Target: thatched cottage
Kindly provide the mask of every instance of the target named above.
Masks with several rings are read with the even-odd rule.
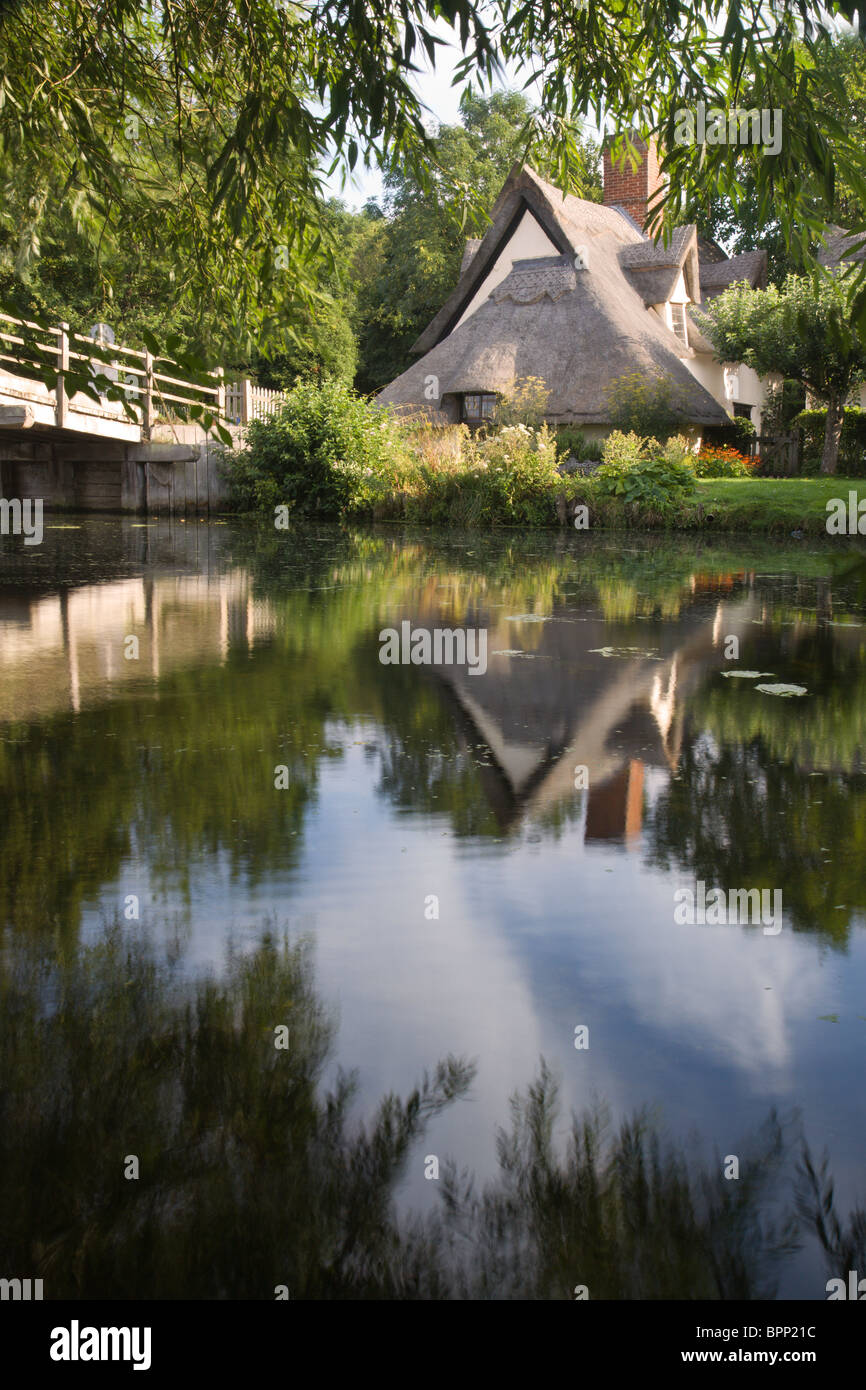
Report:
[[[766,281],[766,254],[760,251],[728,258],[718,246],[699,237],[694,224],[676,228],[668,244],[653,241],[643,230],[649,201],[660,187],[658,160],[651,144],[637,169],[617,167],[607,149],[604,156],[604,200],[602,205],[561,193],[526,166],[514,166],[496,202],[484,237],[467,243],[457,287],[412,347],[419,359],[376,397],[379,404],[432,413],[434,419],[479,423],[491,416],[497,397],[524,378],[541,378],[549,392],[547,415],[549,423],[578,426],[589,436],[610,428],[608,390],[613,379],[636,373],[670,378],[684,424],[698,431],[737,415],[749,415],[758,427],[765,391],[757,375],[744,365],[719,363],[693,315],[693,309],[739,280],[763,288]]]

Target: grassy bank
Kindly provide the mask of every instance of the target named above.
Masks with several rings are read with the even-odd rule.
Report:
[[[708,533],[753,533],[781,537],[800,535],[827,538],[828,500],[842,498],[846,505],[850,490],[866,501],[866,481],[839,477],[781,479],[752,477],[740,479],[697,479],[693,494],[662,507],[652,502],[629,503],[603,494],[591,478],[552,481],[535,493],[533,511],[509,517],[487,513],[474,488],[466,489],[455,478],[446,491],[440,483],[434,492],[396,493],[380,501],[373,511],[374,519],[471,527],[488,526],[553,527],[572,524],[578,507],[586,506],[587,531],[682,531]]]
[[[703,508],[706,523],[717,529],[731,531],[754,530],[773,533],[801,530],[808,534],[826,535],[827,503],[834,498],[847,499],[851,490],[866,500],[866,480],[835,477],[790,478],[706,479],[697,483],[698,505]]]
[[[787,535],[796,530],[814,536],[827,536],[827,502],[834,498],[847,499],[850,490],[866,500],[866,482],[862,479],[822,478],[769,478],[715,479],[697,480],[694,497],[677,505],[666,515],[655,514],[645,508],[632,509],[610,502],[594,503],[591,486],[583,490],[593,525],[616,529],[667,529],[736,532],[755,532],[774,535]]]

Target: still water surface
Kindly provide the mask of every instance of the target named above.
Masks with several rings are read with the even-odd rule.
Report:
[[[552,1146],[563,1153],[572,1111],[607,1110],[613,1132],[636,1111],[723,1208],[736,1182],[767,1178],[748,1219],[780,1224],[794,1205],[805,1140],[817,1165],[826,1148],[842,1226],[864,1196],[866,996],[866,556],[853,551],[726,539],[721,543],[633,537],[488,537],[316,528],[302,534],[258,536],[233,525],[83,519],[49,529],[38,553],[5,540],[0,555],[0,900],[4,943],[6,1103],[19,1139],[7,1148],[5,1257],[55,1271],[57,1293],[183,1294],[156,1259],[149,1275],[118,1174],[126,1155],[150,1144],[150,1216],[162,1239],[183,1204],[160,1124],[197,1135],[185,1174],[249,1165],[243,1202],[254,1225],[281,1221],[257,1206],[279,1144],[296,1154],[310,1139],[295,1109],[273,1136],[274,1095],[258,1096],[258,1067],[280,1064],[273,1029],[287,1025],[292,1066],[305,1065],[305,1115],[346,1070],[357,1074],[345,1121],[355,1138],[387,1092],[405,1096],[447,1055],[475,1065],[390,1166],[377,1195],[322,1197],[331,1226],[304,1232],[307,1264],[276,1249],[211,1285],[192,1260],[189,1291],[270,1298],[282,1257],[294,1296],[371,1291],[369,1270],[330,1286],[345,1213],[395,1197],[395,1222],[436,1217],[449,1159],[482,1186],[504,1182],[495,1136],[545,1064],[560,1089]],[[533,1275],[523,1233],[514,1270],[492,1256],[474,1285],[424,1285],[437,1256],[422,1247],[416,1272],[383,1290],[401,1296],[475,1292],[567,1298],[581,1281],[592,1296],[705,1296],[741,1290],[671,1266],[662,1201],[637,1254],[622,1232],[575,1231],[555,1270]],[[487,672],[381,664],[379,631],[402,623],[487,630]],[[188,1066],[191,1041],[159,1012],[205,979],[240,990],[222,1020],[251,1011],[222,1063],[212,1049]],[[782,890],[782,926],[678,924],[673,893],[697,885]],[[755,1278],[746,1291],[821,1299],[834,1272],[805,1220],[766,1287]],[[292,1203],[316,1166],[369,1169],[373,1145],[293,1173]],[[263,937],[301,950],[277,981],[259,961]],[[221,1194],[220,1238],[207,1229],[214,1269],[230,1244],[232,1187]],[[227,1109],[262,1108],[261,1127],[223,1141]],[[807,689],[786,700],[724,673],[739,669]],[[158,1089],[119,1095],[99,1079],[102,1056],[108,1077],[159,1076]],[[147,967],[110,955],[120,941],[145,950]],[[70,1190],[55,1206],[29,1189],[60,1181]],[[663,1198],[680,1214],[693,1198],[674,1182]],[[608,1243],[603,1270],[593,1266],[582,1242]],[[765,1168],[747,1166],[762,1142],[774,1151]],[[722,1177],[729,1155],[741,1158],[743,1179]],[[551,1188],[542,1217],[563,1229]],[[162,1018],[137,1020],[132,993]],[[232,1102],[217,1096],[226,1074],[238,1083]],[[179,1075],[187,1098],[169,1123]],[[775,1141],[764,1130],[774,1109],[781,1125]],[[89,1155],[84,1131],[103,1136]]]

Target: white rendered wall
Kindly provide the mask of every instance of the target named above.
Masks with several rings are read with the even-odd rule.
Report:
[[[733,414],[733,402],[726,398],[725,389],[724,366],[710,354],[703,353],[681,359],[686,367],[729,414]],[[760,432],[762,414],[767,394],[767,386],[765,380],[757,375],[753,369],[741,363],[738,367],[738,380],[737,401],[752,405],[751,419]]]
[[[487,299],[492,292],[510,274],[514,261],[560,255],[559,250],[545,233],[532,213],[526,209],[514,233],[493,265],[455,327],[461,326]]]

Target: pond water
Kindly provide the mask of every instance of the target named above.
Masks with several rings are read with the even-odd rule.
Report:
[[[45,1271],[46,1293],[268,1297],[281,1281],[297,1296],[509,1294],[708,1297],[733,1292],[815,1298],[850,1256],[843,1230],[864,1196],[866,987],[866,554],[790,541],[408,533],[395,528],[258,534],[235,524],[69,518],[47,528],[41,548],[3,539],[0,555],[0,923],[3,929],[3,1263]],[[429,1231],[379,1286],[375,1233],[440,1220],[443,1192],[465,1169],[488,1199],[462,1208],[473,1251],[458,1280]],[[485,663],[384,664],[381,632],[404,624],[485,634]],[[699,887],[782,894],[777,915],[682,920]],[[388,1092],[404,1098],[449,1055],[457,1062],[420,1135],[411,1113],[379,1109]],[[592,1184],[578,1154],[566,1155],[571,1119],[595,1108],[611,1120]],[[831,1175],[842,1235],[826,1252],[809,1226],[810,1200]],[[800,1200],[801,1226],[774,1256],[770,1220],[781,1233]],[[531,1088],[556,1083],[560,1109],[533,1108]],[[326,1107],[344,1073],[355,1072],[355,1090]],[[619,1127],[642,1111],[643,1137]],[[514,1147],[496,1139],[517,1124]],[[817,1173],[810,1190],[804,1145]]]

